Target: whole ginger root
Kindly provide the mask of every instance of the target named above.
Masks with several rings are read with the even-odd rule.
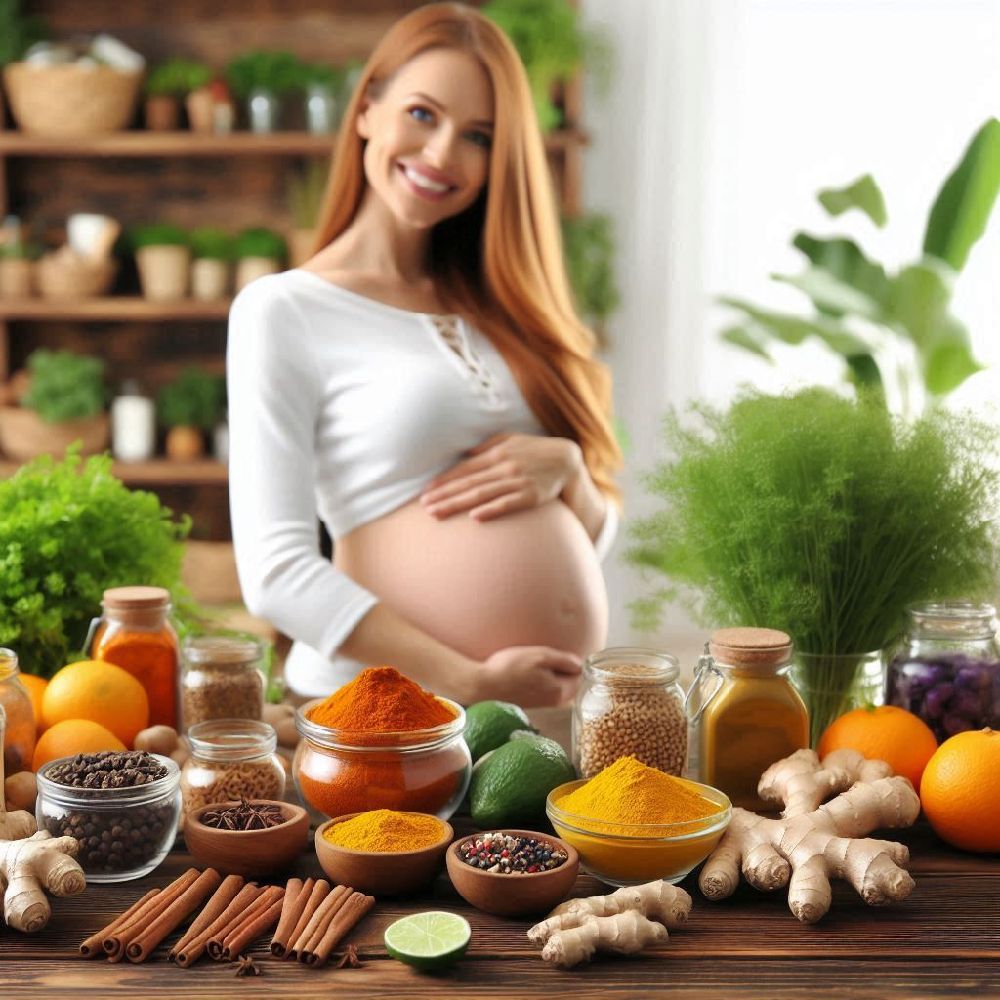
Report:
[[[51,908],[43,889],[59,897],[82,893],[86,886],[83,870],[73,857],[77,852],[79,843],[72,837],[52,838],[48,832],[37,832],[35,818],[29,813],[22,810],[8,812],[0,794],[0,891],[3,895],[4,920],[11,928],[25,932],[36,932],[46,925],[51,914]],[[4,710],[0,705],[0,748],[3,743],[6,721]],[[3,759],[0,753],[0,787],[4,786]]]
[[[767,801],[785,805],[781,819],[770,819],[737,807],[723,839],[706,862],[699,877],[699,886],[707,898],[718,900],[734,893],[741,873],[752,886],[768,892],[788,885],[788,906],[800,921],[813,923],[829,910],[832,896],[830,878],[841,878],[851,883],[868,905],[879,905],[906,898],[916,884],[904,868],[910,857],[905,845],[864,836],[875,829],[912,826],[920,812],[920,801],[908,779],[893,775],[887,763],[867,760],[854,750],[836,750],[821,761],[813,750],[801,750],[769,767],[760,780],[757,792]],[[824,799],[837,792],[836,797],[820,806]]]
[[[691,898],[685,891],[663,880],[634,887],[623,887],[608,895],[569,900],[556,907],[545,920],[532,927],[528,932],[529,941],[544,945],[541,958],[562,968],[568,968],[590,959],[598,950],[622,954],[636,953],[648,946],[668,939],[668,928],[675,928],[686,921],[691,907]]]

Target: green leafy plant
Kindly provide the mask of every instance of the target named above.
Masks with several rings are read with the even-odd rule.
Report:
[[[163,387],[157,397],[157,410],[160,423],[166,427],[189,426],[207,430],[211,429],[220,421],[224,406],[224,388],[222,380],[195,366],[190,366],[182,371],[176,379]]]
[[[324,63],[318,63],[300,62],[298,70],[298,86],[302,88],[310,86],[322,86],[339,95],[344,87],[346,73],[344,68]]]
[[[618,306],[620,299],[614,272],[614,255],[615,251],[612,222],[608,216],[595,213],[562,220],[564,255],[568,274],[579,313],[598,323],[604,322]]]
[[[817,237],[800,231],[791,242],[807,258],[807,268],[801,275],[773,275],[774,279],[801,290],[810,298],[815,314],[806,316],[762,308],[738,298],[722,298],[724,304],[742,313],[742,318],[723,332],[723,339],[772,361],[773,342],[797,345],[808,339],[820,340],[833,354],[842,358],[851,381],[881,393],[900,411],[912,415],[923,409],[923,396],[944,397],[982,367],[973,357],[968,331],[949,310],[954,284],[976,242],[984,233],[1000,187],[1000,121],[991,118],[982,126],[937,195],[927,222],[921,258],[892,272],[866,255],[855,241],[842,237]],[[876,226],[883,227],[887,218],[882,192],[868,174],[845,188],[821,191],[817,199],[833,217],[851,209],[863,212]]]
[[[148,95],[181,97],[208,84],[213,79],[213,72],[206,64],[189,59],[177,57],[168,60],[154,67],[150,72],[145,83],[145,89]]]
[[[53,351],[38,349],[27,358],[27,367],[31,377],[29,387],[22,399],[22,406],[35,410],[46,423],[57,423],[96,416],[103,411],[106,399],[104,380],[104,363],[100,358],[67,351]]]
[[[282,260],[287,256],[287,246],[283,237],[275,231],[262,227],[257,227],[244,230],[235,238],[234,249],[235,256],[239,259],[254,257]]]
[[[292,53],[281,51],[256,50],[245,53],[234,59],[226,66],[225,76],[233,90],[243,100],[255,89],[263,89],[280,96],[296,89],[302,85],[303,63]]]
[[[819,388],[781,397],[747,394],[726,412],[698,406],[693,427],[675,413],[665,421],[670,457],[647,478],[647,487],[661,504],[659,511],[635,524],[628,561],[667,577],[669,583],[635,605],[637,624],[654,625],[665,601],[680,599],[706,624],[776,627],[789,633],[799,651],[827,656],[864,653],[884,647],[900,628],[907,603],[945,597],[990,595],[997,582],[1000,525],[996,520],[1000,481],[996,427],[936,407],[911,424],[895,418],[870,393],[855,402]],[[852,673],[834,675],[831,660],[829,675],[814,684],[833,702],[855,682]],[[810,704],[815,722],[829,705]]]
[[[539,123],[544,132],[559,126],[562,119],[561,111],[552,103],[552,88],[556,81],[573,73],[579,68],[593,39],[582,30],[577,11],[565,0],[491,0],[482,9],[482,13],[491,19],[510,37],[524,64],[531,88]]]
[[[287,198],[290,214],[296,228],[304,230],[312,229],[316,222],[328,180],[328,163],[320,161],[312,160],[299,172],[291,174],[287,186]]]
[[[48,37],[49,32],[43,20],[39,17],[23,14],[21,8],[21,0],[0,0],[0,66],[17,61],[31,45]]]
[[[233,249],[234,241],[232,236],[223,230],[213,227],[199,227],[190,232],[190,244],[194,258],[209,259],[228,261],[233,258]]]
[[[128,234],[132,248],[136,250],[151,246],[190,246],[190,236],[181,228],[171,223],[156,223],[133,227]]]
[[[191,524],[187,518],[176,521],[153,493],[129,490],[111,474],[112,459],[101,455],[82,462],[77,449],[70,449],[62,462],[44,456],[21,468],[13,477],[0,482],[0,644],[17,650],[23,670],[48,677],[81,652],[90,620],[99,613],[104,588],[138,584],[164,586],[173,592],[175,611],[184,619],[193,616],[196,608],[180,584],[182,544]]]

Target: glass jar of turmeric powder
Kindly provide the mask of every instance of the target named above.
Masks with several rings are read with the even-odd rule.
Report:
[[[19,661],[16,653],[12,649],[0,648],[0,706],[3,710],[5,724],[2,728],[2,743],[4,774],[9,775],[31,769],[36,735],[36,725],[31,699],[26,688],[19,679]]]
[[[463,737],[466,713],[458,704],[439,696],[437,700],[453,712],[453,719],[435,727],[398,732],[361,732],[333,729],[310,720],[309,713],[324,700],[318,698],[297,708],[296,725],[301,737],[291,768],[302,801],[316,814],[328,817],[379,809],[432,814],[445,821],[456,811],[467,790],[471,774],[471,755]]]
[[[697,734],[699,780],[724,792],[734,805],[753,810],[771,808],[758,797],[757,784],[767,767],[797,750],[810,746],[807,708],[787,675],[792,652],[790,637],[782,631],[760,628],[731,628],[714,631],[699,664],[688,697],[688,711]],[[711,682],[713,687],[706,695],[705,688]]]
[[[150,713],[149,725],[178,726],[179,642],[168,616],[171,609],[170,592],[164,588],[148,586],[129,586],[104,590],[102,603],[103,617],[96,621],[90,653],[91,657],[116,664],[135,676],[143,685],[148,696]]]

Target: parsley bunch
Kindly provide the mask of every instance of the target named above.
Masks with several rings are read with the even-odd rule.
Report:
[[[99,455],[84,462],[72,448],[60,463],[47,456],[37,459],[0,484],[0,645],[14,648],[25,671],[48,677],[81,651],[91,619],[100,614],[102,594],[105,588],[127,585],[159,585],[171,590],[182,617],[194,608],[180,584],[183,541],[189,529],[189,519],[176,520],[152,492],[130,490],[111,474],[111,458]]]

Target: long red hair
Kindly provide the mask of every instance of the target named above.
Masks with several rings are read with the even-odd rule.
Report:
[[[397,22],[382,39],[366,63],[344,115],[325,196],[317,224],[317,249],[327,245],[352,225],[367,186],[363,166],[364,143],[355,124],[365,98],[375,97],[398,68],[432,47],[456,49],[474,56],[491,79],[494,98],[494,128],[487,185],[478,200],[461,214],[439,223],[430,234],[430,270],[439,296],[449,309],[463,316],[490,338],[508,363],[532,411],[549,433],[578,441],[592,479],[608,496],[619,497],[612,475],[622,460],[610,423],[610,380],[606,367],[594,358],[594,338],[575,312],[563,261],[559,223],[545,151],[526,75],[514,46],[497,26],[473,9],[453,2],[422,6]]]

